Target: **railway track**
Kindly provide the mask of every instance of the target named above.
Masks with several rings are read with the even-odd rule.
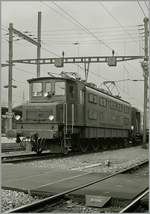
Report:
[[[111,178],[119,174],[131,171],[148,163],[148,160],[144,160],[129,167],[127,167],[116,172],[103,177],[103,178],[96,179],[95,181],[89,182],[74,188],[61,192],[52,196],[50,196],[32,203],[26,205],[13,209],[10,210],[4,213],[14,213],[31,212],[44,212],[46,208],[44,207],[48,206],[50,209],[50,206],[54,206],[55,204],[60,203],[60,202],[65,200],[65,197],[69,195],[71,193],[97,183]]]
[[[118,213],[128,213],[132,212],[135,213],[135,212],[138,208],[141,203],[141,199],[149,194],[149,188],[148,188],[142,192],[134,199],[133,200],[132,202],[131,202]],[[139,210],[138,211],[139,213]]]
[[[60,154],[58,155],[54,154],[47,152],[49,153],[43,153],[39,155],[38,155],[34,153],[21,154],[17,155],[13,154],[15,155],[9,155],[3,156],[1,157],[2,161],[2,163],[18,163],[28,161],[38,160],[42,160],[51,158],[62,157],[62,155]]]
[[[27,161],[40,160],[42,160],[52,158],[56,158],[65,157],[65,158],[73,156],[83,155],[90,154],[91,152],[91,151],[89,151],[85,153],[79,152],[70,152],[69,154],[65,155],[61,153],[54,153],[48,152],[44,152],[39,155],[35,153],[30,152],[30,153],[15,154],[12,154],[4,155],[4,152],[3,155],[1,157],[2,163],[19,163]],[[101,152],[99,151],[97,152],[93,152],[91,153],[97,153]],[[120,149],[119,147],[118,149]]]
[[[72,156],[85,155],[85,153],[84,153],[78,152],[74,153],[72,152],[68,153],[70,154],[64,155],[61,153],[56,153],[47,152],[43,153],[39,155],[35,153],[18,154],[18,155],[13,154],[5,155],[1,157],[3,165],[5,163],[19,163],[27,161],[40,160],[48,159],[53,158],[68,158]],[[86,153],[86,154],[90,154],[88,153]],[[97,153],[99,152],[94,152]]]
[[[2,143],[1,146],[2,153],[10,152],[23,151],[25,150],[25,147],[23,145],[15,143]]]

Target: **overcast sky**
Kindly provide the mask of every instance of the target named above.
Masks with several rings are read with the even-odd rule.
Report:
[[[110,55],[113,48],[115,51],[115,55],[143,55],[142,30],[139,30],[144,26],[138,26],[143,24],[144,12],[147,17],[148,15],[148,3],[142,2],[140,0],[140,7],[137,1],[111,1],[104,2],[100,1],[94,2],[81,2],[77,1],[69,2],[45,2],[47,1],[37,2],[32,1],[24,2],[11,2],[7,1],[2,3],[2,62],[5,63],[8,58],[8,34],[7,36],[9,22],[13,22],[15,28],[23,32],[28,31],[32,38],[36,37],[37,25],[37,15],[38,11],[42,11],[42,46],[41,57],[53,57],[60,56],[63,50],[66,57],[73,56],[106,56]],[[140,65],[141,60],[135,60],[126,62],[118,63],[117,67],[110,67],[105,64],[90,64],[90,71],[88,81],[93,82],[99,86],[106,80],[139,79],[143,79],[142,69]],[[15,106],[22,103],[23,100],[28,100],[28,85],[26,80],[31,78],[36,77],[36,66],[20,64],[16,64],[13,69],[13,84],[17,85],[18,89],[13,89],[13,105]],[[143,109],[143,82],[122,81],[122,82],[117,83],[118,89],[122,98],[128,101],[132,104],[140,109]],[[16,41],[17,37],[14,37],[14,59],[36,58],[36,47],[26,41],[22,40],[23,39]],[[66,65],[60,69],[54,67],[54,65],[41,65],[41,76],[47,76],[48,72],[60,73],[61,71],[78,72],[83,79],[84,77],[84,73],[82,68],[80,68],[76,65]],[[2,71],[2,86],[7,85],[8,83],[8,68],[4,67]],[[7,104],[7,89],[2,88],[2,105]],[[73,44],[78,42],[78,45]]]

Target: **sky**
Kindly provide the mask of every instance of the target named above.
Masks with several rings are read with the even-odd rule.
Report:
[[[117,56],[135,56],[144,54],[143,29],[143,22],[144,16],[148,16],[148,3],[145,1],[140,1],[140,6],[138,1],[85,1],[81,2],[77,1],[61,1],[51,2],[42,1],[38,2],[34,1],[13,2],[6,1],[2,2],[1,9],[2,24],[1,28],[2,36],[1,44],[2,50],[2,63],[6,63],[8,59],[8,27],[10,22],[13,23],[14,28],[29,35],[33,38],[37,38],[37,17],[38,11],[42,11],[42,41],[41,58],[61,56],[63,50],[66,57],[81,56],[112,56],[112,48]],[[142,59],[125,62],[119,62],[116,67],[110,67],[105,63],[100,63],[90,64],[90,68],[88,82],[92,82],[99,86],[105,88],[102,81],[115,80],[121,80],[132,79],[143,80],[143,72],[140,63]],[[36,77],[36,65],[16,64],[13,68],[13,84],[17,86],[13,91],[13,106],[16,106],[28,100],[28,86],[27,79]],[[141,110],[143,109],[143,81],[119,81],[116,84],[121,97]],[[36,47],[32,44],[22,39],[18,40],[16,35],[14,39],[13,59],[19,59],[36,58]],[[52,65],[41,65],[41,76],[48,76],[48,72],[55,73],[60,73],[61,71],[70,72],[77,72],[84,79],[84,73],[83,64],[78,65],[72,64],[65,64],[64,68],[57,68]],[[7,93],[8,89],[4,88],[3,86],[8,85],[8,67],[2,68],[2,106],[8,103]],[[118,90],[114,90],[113,93],[116,94]]]

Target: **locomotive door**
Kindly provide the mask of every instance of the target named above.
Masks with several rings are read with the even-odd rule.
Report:
[[[80,95],[79,102],[78,117],[79,121],[79,125],[84,125],[85,121],[85,112],[86,114],[85,109],[85,91],[83,87],[81,90],[80,88],[80,90],[79,94],[80,92],[79,97]]]
[[[76,107],[77,93],[77,89],[75,84],[73,83],[68,83],[67,91],[67,95],[66,110],[66,114],[65,123],[67,123],[68,128],[71,129],[72,134],[73,133],[75,122],[76,124]]]

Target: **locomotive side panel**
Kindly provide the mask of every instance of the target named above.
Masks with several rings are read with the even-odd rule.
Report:
[[[131,126],[131,106],[127,103],[110,96],[102,93],[93,89],[87,87],[86,90],[86,123],[85,134],[86,138],[92,138],[107,137],[111,138],[116,137],[128,137],[130,128]]]

